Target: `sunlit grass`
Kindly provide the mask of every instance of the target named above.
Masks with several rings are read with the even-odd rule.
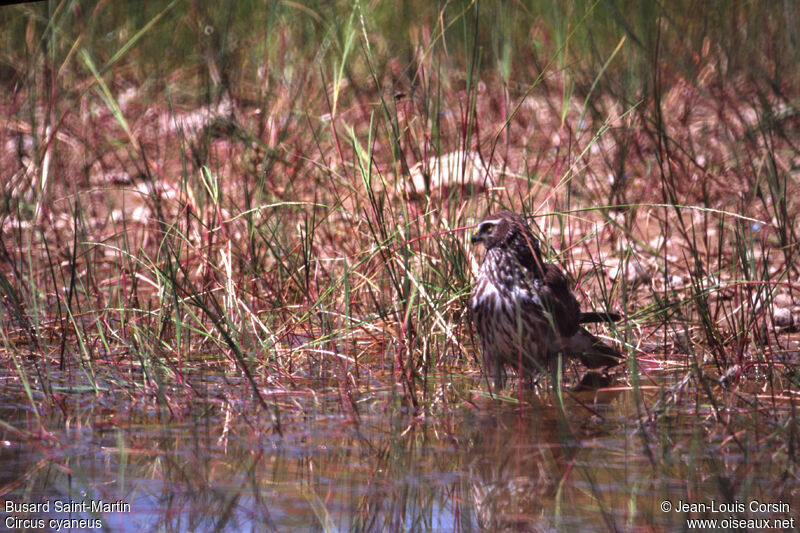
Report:
[[[463,235],[484,213],[504,206],[531,215],[554,259],[573,275],[586,308],[623,309],[628,320],[611,328],[632,356],[675,349],[703,359],[710,354],[719,371],[748,357],[769,357],[770,308],[781,287],[791,288],[791,269],[796,258],[793,157],[784,91],[771,96],[751,77],[719,69],[722,61],[739,63],[755,50],[750,40],[731,50],[714,30],[704,36],[688,21],[689,35],[699,52],[669,39],[677,29],[651,11],[631,11],[632,20],[662,20],[663,41],[645,41],[647,24],[630,26],[619,9],[581,2],[539,12],[531,43],[515,37],[538,9],[461,6],[401,15],[411,39],[387,28],[398,20],[383,9],[355,3],[328,19],[313,7],[286,5],[263,10],[239,6],[225,27],[214,12],[168,4],[137,20],[105,7],[102,17],[78,24],[60,4],[50,7],[48,27],[39,6],[18,6],[7,11],[30,21],[26,28],[31,57],[11,57],[20,108],[8,124],[6,139],[21,149],[5,189],[4,246],[13,267],[3,279],[7,332],[25,332],[30,349],[45,351],[42,323],[52,324],[59,339],[58,366],[79,362],[91,377],[93,360],[115,352],[137,356],[144,368],[167,368],[145,378],[157,391],[161,377],[180,380],[180,366],[196,352],[216,347],[251,381],[253,398],[260,397],[253,373],[286,377],[319,368],[341,386],[378,368],[389,369],[417,406],[419,379],[477,362],[465,304],[470,289],[472,252]],[[46,64],[59,70],[55,100],[32,84]],[[171,74],[156,87],[150,74],[153,45],[172,50],[157,69]],[[682,62],[693,59],[701,75],[694,85]],[[242,39],[251,17],[265,21],[262,29]],[[483,33],[496,13],[505,31]],[[767,61],[785,61],[795,50],[782,49]],[[50,39],[37,49],[31,31]],[[293,61],[274,55],[275,46],[293,55]],[[733,75],[737,85],[726,92],[723,82]],[[669,51],[674,61],[664,65],[658,58]],[[643,345],[635,336],[659,338]],[[118,43],[102,53],[100,43]],[[760,17],[746,31],[755,34]]]
[[[494,209],[511,209],[529,216],[548,256],[570,275],[583,308],[621,312],[625,320],[597,329],[628,356],[613,385],[632,392],[644,456],[649,456],[660,425],[689,419],[685,398],[691,396],[707,442],[742,443],[741,422],[771,413],[781,446],[795,446],[795,428],[783,418],[797,400],[798,155],[796,12],[785,6],[719,5],[577,2],[402,4],[235,3],[225,7],[208,4],[158,3],[133,13],[124,5],[23,4],[4,8],[0,73],[4,89],[0,274],[0,352],[21,387],[6,393],[31,407],[31,412],[84,410],[85,397],[141,405],[180,420],[196,402],[213,403],[216,394],[204,385],[206,376],[222,376],[241,404],[267,413],[271,432],[283,434],[286,418],[307,411],[319,393],[318,413],[337,411],[357,422],[370,390],[389,390],[380,401],[416,416],[446,417],[451,409],[479,405],[488,391],[466,305],[478,255],[468,243],[470,227]],[[567,364],[556,391],[545,376],[534,389],[564,407],[583,369]],[[331,526],[325,506],[311,490],[307,494],[323,528]],[[526,403],[520,382],[499,395],[507,404]],[[665,381],[651,376],[666,369],[680,374]]]

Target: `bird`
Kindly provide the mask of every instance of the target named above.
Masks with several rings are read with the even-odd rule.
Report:
[[[517,369],[530,378],[545,371],[560,352],[563,359],[576,358],[589,368],[611,367],[620,363],[622,359],[620,352],[602,341],[582,327],[581,323],[618,320],[620,316],[613,313],[592,312],[582,313],[578,301],[569,287],[567,279],[557,266],[543,261],[539,241],[533,234],[524,218],[514,212],[502,211],[491,215],[479,223],[471,237],[472,244],[482,243],[486,250],[470,298],[470,312],[481,343],[484,369],[491,374],[496,389],[502,389],[506,367]]]

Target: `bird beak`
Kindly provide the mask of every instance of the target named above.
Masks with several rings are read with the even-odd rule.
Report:
[[[481,241],[482,239],[480,235],[477,232],[472,234],[470,240],[472,244],[476,244],[476,243]]]

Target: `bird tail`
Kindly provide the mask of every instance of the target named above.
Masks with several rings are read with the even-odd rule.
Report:
[[[571,337],[567,341],[565,348],[566,353],[571,356],[579,358],[584,365],[590,368],[608,367],[617,365],[621,363],[623,359],[622,355],[619,351],[605,343],[582,327],[579,327],[578,331]]]
[[[593,311],[589,312],[583,312],[580,314],[579,321],[580,324],[589,323],[609,323],[618,321],[622,318],[619,314],[611,312],[600,312]]]

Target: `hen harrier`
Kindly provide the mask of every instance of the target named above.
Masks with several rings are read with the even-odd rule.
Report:
[[[568,286],[566,278],[556,266],[542,261],[538,240],[534,237],[525,220],[517,214],[504,211],[491,216],[480,223],[471,238],[472,243],[483,242],[485,254],[470,300],[472,317],[482,344],[484,366],[487,372],[493,372],[494,386],[499,389],[504,381],[504,366],[516,367],[529,376],[544,369],[559,352],[565,357],[579,358],[586,366],[592,368],[613,366],[621,362],[621,354],[581,327],[581,323],[618,319],[618,316],[599,313],[581,313],[578,302]]]

